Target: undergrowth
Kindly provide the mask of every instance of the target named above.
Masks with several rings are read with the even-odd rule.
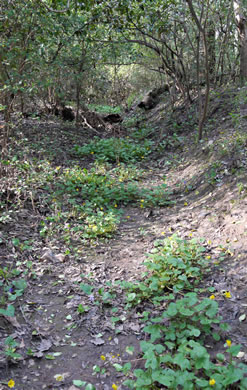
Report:
[[[92,282],[79,284],[79,288],[90,298],[90,305],[98,305],[102,311],[114,304],[117,294],[124,293],[125,310],[129,317],[133,314],[137,315],[142,326],[141,356],[138,361],[113,364],[116,370],[123,373],[126,379],[124,384],[128,389],[145,390],[156,390],[160,389],[181,390],[213,389],[220,390],[234,389],[243,390],[247,388],[247,366],[239,361],[240,345],[235,345],[226,337],[229,329],[220,316],[217,298],[212,292],[199,286],[205,272],[210,272],[210,265],[206,255],[206,249],[202,243],[194,240],[184,240],[175,235],[156,241],[144,264],[146,271],[139,280],[105,285],[95,289]],[[89,170],[76,165],[70,167],[54,166],[47,160],[30,159],[14,155],[2,162],[9,174],[2,182],[3,189],[0,199],[0,221],[2,225],[15,222],[15,218],[21,210],[31,208],[39,217],[38,233],[46,243],[59,238],[66,245],[67,253],[74,252],[83,244],[102,238],[109,238],[117,231],[123,207],[129,204],[140,209],[173,205],[170,199],[171,192],[166,183],[152,188],[146,188],[141,182],[145,174],[139,167],[138,163],[150,155],[153,145],[152,141],[147,140],[143,141],[143,132],[136,132],[132,139],[113,138],[103,139],[96,138],[84,146],[75,146],[73,150],[77,157],[92,156],[95,162]],[[31,275],[31,264],[27,264],[26,271],[21,273],[19,269],[0,268],[0,288],[2,292],[0,314],[12,318],[15,313],[14,303],[26,290],[25,272]],[[21,357],[16,351],[19,345],[11,337],[6,339],[4,353],[11,360],[17,360]],[[12,243],[16,251],[20,253],[31,250],[32,246],[30,242],[14,239]],[[210,167],[207,179],[214,184],[218,179],[219,166],[215,164]],[[208,346],[211,341],[218,344],[221,352],[212,358]],[[78,305],[77,316],[82,316],[89,310],[89,306]],[[75,381],[74,385],[93,389],[93,386],[83,381]],[[121,320],[116,307],[116,317],[111,320],[116,323]],[[180,143],[175,135],[171,142]],[[230,292],[224,298],[230,298]],[[240,187],[239,192],[245,191]]]
[[[13,221],[15,213],[23,208],[30,207],[40,215],[39,229],[40,237],[47,241],[59,236],[70,251],[85,241],[111,237],[117,231],[123,207],[129,204],[140,208],[171,205],[169,187],[164,183],[149,190],[139,183],[146,174],[137,165],[138,160],[150,153],[149,141],[139,145],[129,140],[112,138],[94,140],[89,144],[75,149],[79,155],[95,153],[97,159],[91,169],[82,168],[76,165],[66,169],[61,166],[54,166],[47,160],[40,161],[35,158],[25,159],[17,153],[4,161],[5,168],[11,173],[10,179],[6,177],[2,183],[5,189],[2,193],[0,201],[0,223],[6,224]]]
[[[245,390],[247,385],[247,366],[237,360],[242,346],[235,345],[227,337],[230,327],[222,321],[222,317],[218,313],[219,309],[215,294],[208,295],[212,289],[198,288],[198,284],[206,272],[210,272],[209,261],[205,255],[206,247],[194,240],[183,240],[174,235],[156,242],[154,251],[148,255],[148,260],[144,263],[148,271],[141,280],[130,283],[120,283],[125,291],[126,309],[138,308],[141,321],[145,323],[143,339],[140,343],[141,353],[139,368],[132,370],[131,362],[122,365],[114,364],[115,370],[123,372],[128,379],[124,383],[129,389],[144,390],[157,390],[161,388],[174,390],[178,389],[191,390],[204,389],[208,390],[213,388],[219,390],[234,389]],[[215,358],[210,355],[208,345],[211,339],[224,351],[217,354]],[[153,316],[151,309],[145,311],[145,304],[150,298],[159,310],[159,315]],[[225,293],[226,299],[230,298],[230,292]],[[166,306],[162,311],[161,306]]]
[[[223,390],[232,389],[245,390],[247,385],[247,366],[239,361],[241,350],[241,345],[234,345],[227,335],[230,329],[219,314],[219,307],[217,301],[217,295],[212,294],[212,288],[200,287],[199,283],[207,271],[211,272],[205,246],[193,239],[187,240],[180,239],[176,234],[156,242],[154,250],[148,254],[145,263],[147,270],[142,279],[131,282],[119,282],[114,285],[109,283],[98,289],[89,284],[81,283],[81,289],[91,300],[103,310],[114,304],[117,292],[122,291],[126,304],[125,308],[126,314],[117,316],[118,309],[113,309],[115,316],[112,320],[113,324],[126,319],[126,315],[138,317],[143,330],[140,344],[141,354],[137,360],[129,361],[122,364],[105,361],[105,365],[111,365],[126,378],[123,384],[129,389],[142,390],[152,390],[165,389],[176,390],[180,389],[187,390],[212,389]],[[217,343],[218,352],[213,358],[210,353],[210,342]],[[227,291],[224,299],[229,299],[232,295]],[[97,373],[101,373],[100,367],[96,365]],[[129,350],[133,354],[133,349],[130,345]]]
[[[95,137],[91,142],[85,145],[81,146],[76,145],[74,148],[75,153],[79,156],[83,156],[94,155],[95,159],[102,162],[109,162],[113,163],[118,162],[122,162],[127,163],[140,161],[149,155],[151,152],[152,141],[146,140],[141,142],[135,142],[125,138],[113,138],[102,139]]]

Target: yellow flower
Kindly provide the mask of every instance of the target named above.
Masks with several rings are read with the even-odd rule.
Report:
[[[119,387],[115,384],[113,384],[112,387],[113,390],[117,390],[118,388]]]
[[[207,257],[206,255],[206,259],[211,259],[211,256],[209,254]]]
[[[140,202],[144,202],[144,199],[141,199]]]
[[[93,150],[91,153],[92,154],[94,154]]]
[[[186,202],[184,202],[184,206],[188,206],[188,203]]]
[[[12,388],[16,385],[15,384],[14,380],[11,379],[8,383],[8,387],[11,388]]]
[[[107,358],[103,355],[100,356],[100,357],[102,361],[105,361],[106,359]]]
[[[212,386],[214,386],[216,382],[214,379],[210,379],[209,381],[209,385]]]
[[[215,299],[215,295],[213,293],[209,298],[209,299],[214,300]]]
[[[58,374],[54,376],[57,382],[58,381],[63,381],[64,380],[64,376],[60,374]]]
[[[119,206],[116,204],[113,206],[116,208]]]
[[[230,291],[225,291],[224,296],[227,298],[231,298],[231,294]]]
[[[231,340],[226,340],[226,343],[228,347],[230,347],[232,343]]]

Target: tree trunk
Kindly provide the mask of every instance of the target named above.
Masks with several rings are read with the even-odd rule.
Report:
[[[240,79],[242,83],[246,82],[247,80],[247,18],[244,14],[243,10],[244,10],[243,0],[233,0],[234,11],[239,35],[240,55]]]
[[[205,96],[203,108],[200,107],[200,101],[201,103],[200,94],[201,93],[198,89],[199,99],[199,111],[200,118],[199,116],[198,135],[198,141],[202,140],[203,126],[207,116],[209,102],[210,84],[209,69],[208,46],[207,37],[205,29],[205,26],[202,25],[201,17],[199,20],[196,14],[195,10],[193,6],[192,0],[186,0],[187,4],[188,4],[189,8],[192,18],[197,26],[198,30],[198,33],[201,34],[202,38],[203,45],[204,51],[204,69],[206,85]],[[197,72],[200,71],[199,66],[200,66],[199,61],[199,59],[197,59]],[[197,82],[199,82],[199,79],[197,75]],[[206,4],[208,8],[208,3],[206,3]]]
[[[208,24],[207,22],[207,27],[206,36],[208,44],[208,59],[209,65],[208,63],[209,68],[209,72],[210,80],[212,81],[214,80],[216,64],[216,56],[215,37],[215,28],[214,24],[212,20],[209,20]]]

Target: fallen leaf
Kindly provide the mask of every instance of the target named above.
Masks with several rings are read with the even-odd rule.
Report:
[[[44,356],[46,357],[45,358],[49,360],[55,360],[55,358],[53,354],[48,354]]]
[[[38,352],[34,352],[33,355],[33,356],[38,358],[42,358],[44,354],[42,353],[44,352],[39,351]]]
[[[43,339],[40,344],[38,348],[37,349],[42,352],[45,351],[49,350],[51,348],[52,344],[52,342],[48,339]]]
[[[102,345],[106,342],[101,338],[95,338],[97,339],[90,341],[95,345]]]
[[[25,344],[24,339],[22,339],[20,344],[19,347],[20,348],[24,348],[25,346]]]
[[[133,331],[135,332],[139,332],[140,331],[140,327],[139,324],[131,323],[130,323],[128,327]]]
[[[243,358],[245,355],[245,353],[241,351],[237,354],[237,356],[235,357],[239,358]]]
[[[7,321],[11,323],[12,325],[13,326],[17,328],[21,327],[21,326],[17,320],[16,317],[5,316],[4,314],[4,317]]]
[[[239,321],[242,322],[246,319],[246,314],[244,314],[239,317]]]

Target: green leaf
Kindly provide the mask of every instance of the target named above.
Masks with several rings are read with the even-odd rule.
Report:
[[[135,300],[137,295],[135,294],[137,293],[131,293],[127,294],[127,301],[131,302]]]
[[[214,339],[214,340],[219,341],[220,339],[220,335],[218,333],[214,332],[213,331],[212,335]]]
[[[113,364],[113,366],[116,370],[116,371],[120,372],[121,370],[122,372],[123,366],[117,363]]]
[[[217,359],[221,362],[224,362],[225,360],[225,355],[221,353],[219,353],[216,355]]]
[[[228,352],[233,356],[237,356],[240,351],[240,350],[242,347],[242,345],[232,345],[231,347],[227,349],[227,353]]]
[[[199,337],[201,333],[202,332],[198,329],[195,328],[190,331],[190,336]]]
[[[8,305],[7,309],[0,309],[0,314],[11,317],[13,317],[15,313],[15,309],[13,305]]]
[[[55,360],[55,356],[52,354],[48,354],[44,356],[46,357],[45,358],[48,360]]]
[[[85,294],[90,295],[92,292],[94,288],[90,285],[88,284],[81,283],[80,286],[81,289]]]
[[[174,317],[178,312],[176,304],[172,302],[173,303],[170,303],[166,312],[166,314],[170,317]]]
[[[85,388],[85,390],[96,390],[95,386],[94,386],[91,384],[87,384]]]
[[[86,386],[87,382],[79,380],[73,380],[73,384],[78,387]]]
[[[228,331],[230,328],[230,326],[226,323],[221,323],[220,325],[220,329],[224,331]]]
[[[193,316],[194,312],[185,307],[181,307],[180,309],[179,307],[179,313],[183,315],[184,316],[189,317]]]
[[[167,387],[168,388],[173,388],[171,387],[170,387],[173,383],[175,375],[174,371],[170,370],[157,370],[152,373],[152,377],[153,381],[157,382]]]
[[[224,385],[229,385],[237,382],[242,379],[244,375],[243,370],[236,368],[232,366],[227,372],[227,377],[224,381]]]
[[[135,348],[132,346],[127,346],[125,349],[126,353],[130,354],[128,355],[133,355]]]
[[[161,326],[158,324],[151,324],[153,325],[149,325],[144,328],[144,331],[150,334],[151,336],[151,342],[153,342],[158,339],[161,338],[162,333],[161,332]]]
[[[134,374],[137,378],[137,380],[135,384],[138,387],[146,386],[151,385],[153,381],[151,377],[150,378],[150,373],[140,369],[136,369],[135,371],[134,369]]]
[[[174,361],[173,359],[174,364],[177,364],[181,369],[182,370],[190,369],[191,367],[189,360],[185,358],[184,354],[180,353],[179,353],[174,356]]]
[[[20,244],[20,240],[18,238],[14,238],[13,237],[12,242],[14,246],[19,246]]]

